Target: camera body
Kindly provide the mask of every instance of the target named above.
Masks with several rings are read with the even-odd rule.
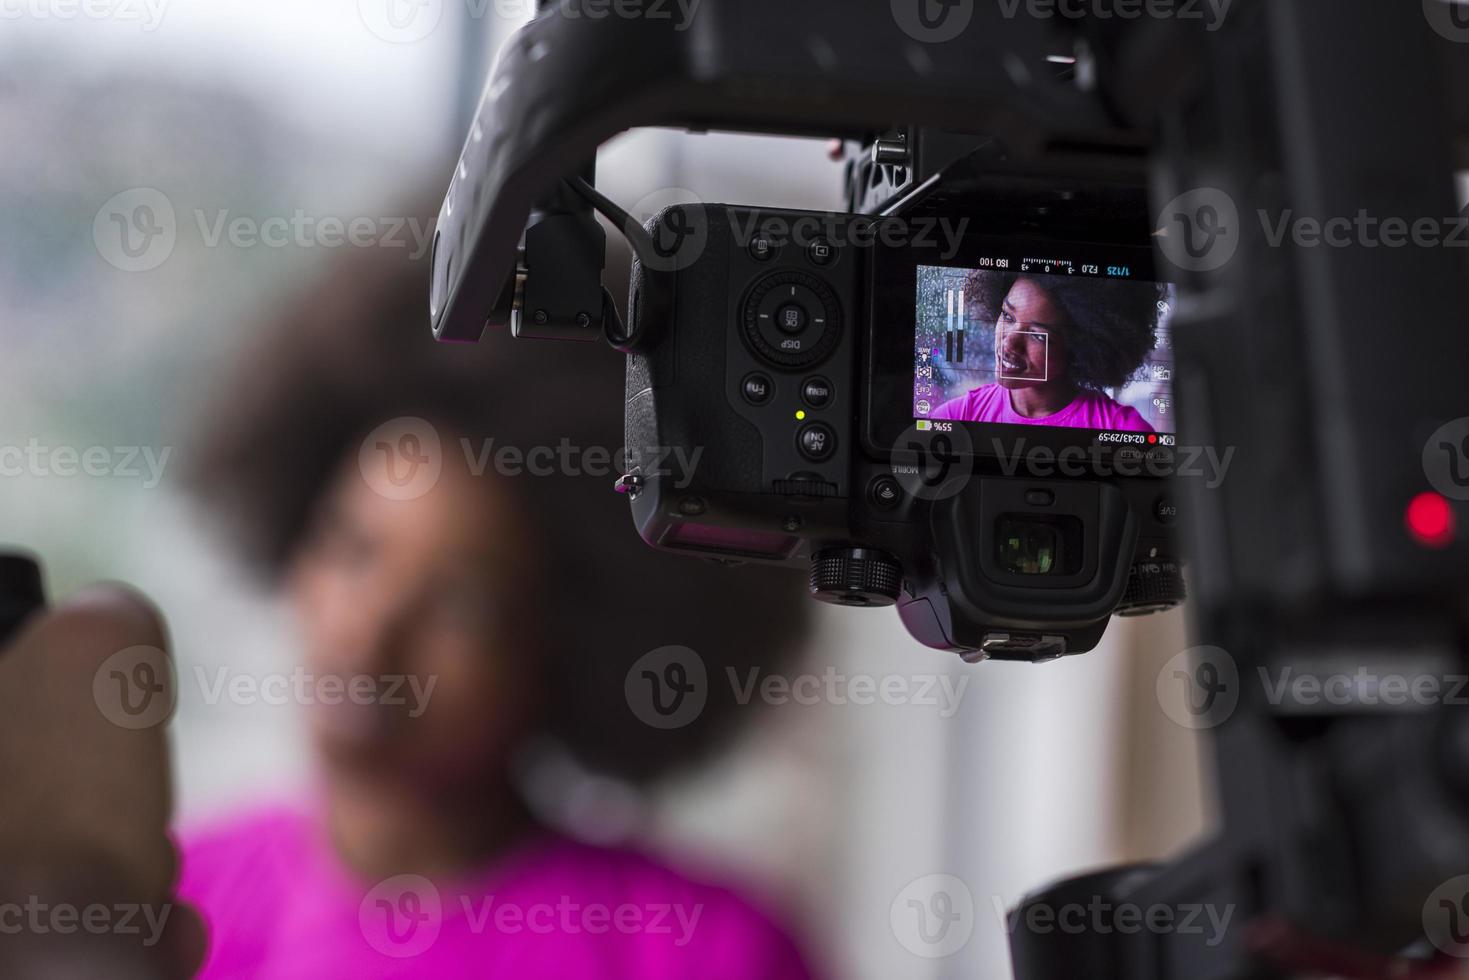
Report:
[[[1041,661],[1094,648],[1111,615],[1169,609],[1184,597],[1173,527],[1179,511],[1165,484],[1175,454],[1171,434],[1071,431],[1046,425],[978,424],[935,417],[937,396],[922,397],[939,375],[1001,373],[999,327],[969,321],[948,290],[944,340],[915,323],[933,319],[934,284],[1058,277],[1150,288],[1150,249],[1118,215],[1146,211],[1111,188],[1086,196],[1053,181],[966,192],[969,211],[921,209],[880,217],[693,204],[667,209],[647,223],[657,254],[647,265],[635,261],[629,308],[631,333],[643,338],[628,362],[626,412],[629,472],[622,480],[639,533],[653,547],[717,560],[811,565],[811,592],[819,599],[853,606],[896,604],[910,633],[930,647],[964,651],[967,657]],[[985,235],[970,234],[981,216]]]

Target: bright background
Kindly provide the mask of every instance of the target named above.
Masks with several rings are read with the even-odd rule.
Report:
[[[413,43],[392,43],[372,33],[372,0],[161,0],[161,22],[128,18],[144,4],[117,0],[109,17],[70,16],[64,0],[0,0],[0,446],[132,447],[170,454],[156,487],[140,477],[0,477],[0,537],[43,553],[56,595],[98,578],[128,579],[152,594],[170,616],[181,673],[247,664],[249,672],[286,671],[294,661],[292,629],[276,600],[251,586],[177,486],[183,435],[248,329],[331,260],[323,248],[207,247],[192,215],[383,217],[414,213],[414,202],[443,189],[494,41],[516,26],[512,17],[467,14],[468,6],[425,0],[439,27]],[[788,705],[765,712],[761,723],[720,763],[653,794],[645,838],[655,848],[703,849],[759,878],[788,905],[839,978],[1003,977],[1008,966],[1000,910],[1054,876],[1175,851],[1204,825],[1195,734],[1168,721],[1155,686],[1163,663],[1187,646],[1181,614],[1115,624],[1098,652],[1045,667],[991,665],[975,668],[913,644],[891,613],[820,610],[821,632],[805,670],[906,678],[937,673],[968,684],[952,718],[929,706]],[[623,138],[602,154],[602,187],[626,205],[659,188],[687,187],[705,200],[834,209],[840,174],[820,143],[649,132]],[[299,791],[307,773],[296,709],[204,703],[197,686],[185,683],[174,732],[184,822]],[[93,239],[93,220],[110,197],[137,187],[161,190],[179,212],[177,248],[157,270],[127,273],[106,262]],[[908,883],[932,873],[958,876],[974,896],[973,937],[952,957],[917,958],[900,944],[889,917]]]

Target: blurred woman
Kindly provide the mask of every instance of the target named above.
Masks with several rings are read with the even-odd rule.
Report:
[[[611,836],[613,813],[583,812],[573,835],[527,797],[522,763],[528,745],[553,743],[579,767],[637,783],[692,761],[719,742],[742,707],[714,682],[701,712],[677,728],[640,721],[640,657],[671,644],[689,649],[711,678],[788,659],[807,634],[801,583],[780,572],[728,567],[655,553],[637,538],[624,501],[611,490],[621,439],[622,359],[602,346],[488,340],[480,347],[436,346],[425,325],[426,268],[380,251],[360,254],[267,332],[207,430],[195,482],[263,571],[284,590],[300,624],[307,676],[340,694],[308,705],[319,773],[319,794],[296,808],[258,811],[185,842],[182,894],[202,911],[212,938],[205,978],[436,977],[605,978],[794,978],[812,975],[784,923],[726,884],[663,863],[627,846],[585,842]]]
[[[937,407],[931,419],[1142,432],[1154,431],[1138,411],[1115,401],[1101,389],[1123,387],[1142,366],[1154,345],[1163,287],[1133,282],[976,272],[966,282],[966,295],[972,297],[981,322],[995,323],[995,382],[978,387]]]

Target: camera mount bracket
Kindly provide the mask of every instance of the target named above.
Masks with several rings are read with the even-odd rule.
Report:
[[[648,126],[861,138],[896,121],[999,136],[1013,152],[1041,152],[1051,143],[1138,146],[1140,134],[1114,122],[1100,98],[1058,78],[1046,59],[1072,45],[1040,21],[1005,18],[999,7],[976,5],[961,41],[933,45],[902,33],[886,4],[785,3],[780,0],[706,0],[695,24],[685,31],[668,19],[611,17],[600,20],[564,15],[554,3],[506,44],[492,73],[440,211],[433,267],[432,328],[442,341],[478,341],[488,321],[503,322],[518,248],[534,203],[547,199],[561,180],[579,171],[602,143],[630,127]]]

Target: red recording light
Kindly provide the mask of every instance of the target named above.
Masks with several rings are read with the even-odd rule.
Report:
[[[1412,536],[1422,545],[1433,548],[1445,548],[1454,541],[1456,529],[1456,518],[1449,501],[1437,493],[1425,492],[1413,498],[1405,513],[1405,523]]]

